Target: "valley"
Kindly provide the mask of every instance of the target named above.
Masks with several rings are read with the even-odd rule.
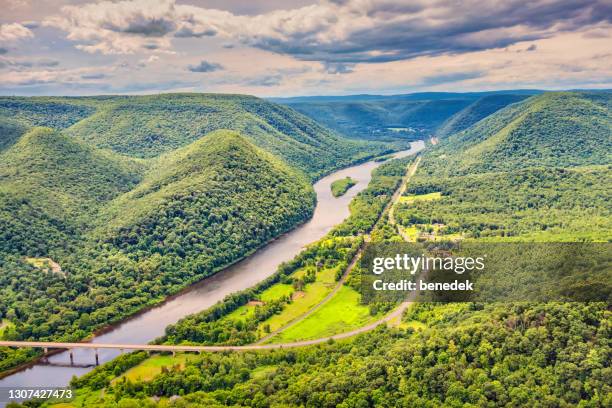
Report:
[[[317,197],[317,204],[311,219],[294,230],[281,236],[243,260],[200,282],[192,288],[162,304],[120,324],[115,328],[94,338],[93,342],[144,343],[154,339],[163,333],[166,326],[177,321],[182,316],[197,312],[211,306],[228,295],[255,285],[274,271],[279,263],[288,261],[307,244],[317,240],[349,214],[348,206],[353,197],[366,187],[371,176],[371,171],[382,163],[373,161],[338,171],[318,181],[314,186]],[[67,384],[74,373],[81,374],[88,372],[87,368],[36,365],[26,370],[1,380],[0,384],[35,384],[43,378],[53,378],[58,384]],[[192,149],[172,155],[173,162],[164,162],[163,171],[150,172],[156,176],[153,182],[140,182],[142,191],[150,191],[148,184],[160,184],[159,180],[174,180],[178,177],[171,173],[165,176],[167,169],[180,168],[180,158],[187,157],[194,163]],[[332,196],[330,186],[337,177],[345,177],[349,174],[358,184],[343,196],[336,199]],[[82,361],[87,365],[91,363],[90,353],[77,350],[74,355],[76,362]],[[114,224],[108,221],[117,222],[124,211],[119,211],[102,224],[106,229],[97,226],[101,231],[105,231]],[[119,355],[117,351],[107,350],[100,352],[100,361],[106,361]],[[217,138],[224,142],[235,135],[212,134],[205,142],[216,141]],[[68,358],[65,352],[48,358],[51,363],[62,362]],[[136,189],[121,199],[126,200],[133,196],[142,201],[145,196]],[[424,147],[422,143],[416,143],[413,150],[397,153],[400,157],[416,152]],[[190,183],[193,183],[194,169],[186,168],[190,173]],[[128,204],[133,210],[138,201]],[[116,211],[112,206],[106,211]],[[152,200],[147,197],[147,206]],[[118,200],[121,206],[127,205]],[[211,154],[219,154],[216,150]],[[158,186],[155,191],[160,191]]]
[[[427,244],[466,240],[478,242],[610,242],[609,174],[612,121],[609,92],[558,92],[541,94],[433,95],[420,109],[438,102],[436,119],[420,110],[419,119],[429,123],[420,134],[436,139],[416,160],[412,155],[425,147],[423,141],[389,158],[388,152],[411,139],[391,127],[413,128],[407,121],[394,125],[372,119],[376,126],[385,126],[396,136],[364,137],[361,118],[350,117],[352,138],[341,139],[364,150],[347,161],[362,162],[373,145],[378,147],[375,159],[329,174],[330,167],[301,164],[288,147],[284,152],[266,150],[263,138],[220,129],[190,143],[169,137],[154,150],[130,151],[142,141],[105,144],[113,138],[107,129],[98,133],[104,142],[89,138],[95,128],[79,133],[93,113],[60,132],[37,128],[30,131],[6,120],[5,167],[0,166],[0,180],[6,180],[4,211],[19,211],[24,216],[4,218],[28,223],[53,239],[36,243],[30,235],[7,240],[11,245],[4,248],[15,274],[23,262],[19,251],[37,247],[26,263],[44,278],[71,280],[71,265],[81,263],[82,271],[117,272],[87,281],[119,288],[141,288],[125,299],[134,311],[147,305],[137,294],[159,287],[166,301],[92,338],[93,344],[146,344],[207,347],[243,351],[234,353],[149,357],[142,351],[121,355],[115,349],[100,350],[101,367],[57,367],[68,358],[65,352],[1,380],[0,385],[35,384],[52,377],[57,384],[66,384],[75,372],[83,376],[70,382],[77,390],[76,404],[109,405],[114,399],[163,407],[176,399],[205,406],[254,405],[264,397],[274,406],[334,406],[341,401],[378,401],[399,399],[407,404],[518,401],[529,406],[547,400],[563,405],[586,399],[597,404],[610,387],[605,380],[609,312],[604,304],[528,303],[362,303],[360,251],[369,243],[412,241]],[[28,156],[42,157],[44,152],[59,148],[67,160],[59,166],[53,161],[24,160]],[[558,384],[572,363],[574,371],[590,388]],[[99,310],[75,321],[81,339],[99,315]],[[8,340],[26,326],[14,323],[18,310],[14,308],[3,335]],[[342,101],[299,101],[325,104],[326,113],[347,112]],[[82,170],[65,152],[105,165]],[[19,348],[9,354],[14,361],[25,361],[35,354]],[[101,167],[114,169],[93,187],[81,180],[105,173]],[[367,99],[348,101],[366,110],[384,104]],[[92,363],[91,351],[74,350],[75,361]],[[33,191],[41,191],[48,208],[33,205]],[[523,385],[527,366],[539,385]],[[5,236],[18,237],[25,224],[14,225]],[[462,101],[454,112],[447,111],[449,97]],[[57,262],[65,276],[43,269]],[[63,179],[74,181],[68,190],[54,183]],[[86,255],[91,261],[76,261],[72,253]],[[106,115],[118,115],[117,110],[97,108]],[[592,353],[580,345],[587,343],[599,351]],[[180,293],[181,285],[201,281]],[[340,391],[329,393],[326,384],[333,384]],[[27,120],[42,120],[38,111]],[[48,246],[64,237],[63,246]],[[435,376],[448,371],[453,378]],[[249,236],[261,238],[246,245]],[[228,211],[217,211],[222,202]],[[382,369],[387,379],[380,383]]]
[[[170,0],[3,0],[0,21],[0,408],[612,408],[612,0],[451,1],[359,0],[220,1]]]

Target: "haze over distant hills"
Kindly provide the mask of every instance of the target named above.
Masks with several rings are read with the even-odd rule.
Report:
[[[287,98],[271,98],[277,102],[282,103],[347,136],[359,139],[384,140],[406,139],[411,140],[430,137],[441,127],[445,127],[444,133],[454,132],[456,125],[463,124],[462,129],[505,105],[503,101],[510,103],[532,95],[536,95],[544,92],[539,90],[509,90],[499,91],[459,93],[445,92],[430,92],[394,95],[370,95],[322,96]],[[483,104],[486,108],[471,107],[470,113],[463,112],[463,119],[450,120],[472,104],[483,98],[492,98]]]

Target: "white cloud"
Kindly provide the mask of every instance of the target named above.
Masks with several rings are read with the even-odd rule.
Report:
[[[13,41],[25,38],[33,37],[33,32],[28,28],[18,23],[11,23],[9,24],[4,24],[0,25],[0,41],[5,42]]]

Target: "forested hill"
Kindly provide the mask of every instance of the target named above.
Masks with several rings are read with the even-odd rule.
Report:
[[[438,199],[400,206],[397,214],[403,226],[425,232],[434,224],[442,227],[437,233],[442,240],[446,234],[468,238],[488,237],[492,239],[509,238],[522,240],[605,241],[612,239],[611,179],[610,174],[612,143],[612,92],[559,92],[542,94],[504,108],[463,131],[445,139],[426,154],[422,164],[408,189],[408,194],[422,194],[435,193]]]
[[[112,254],[115,250],[130,254],[130,258],[139,262],[161,254],[187,277],[191,278],[199,273],[209,274],[214,270],[243,256],[312,215],[315,199],[312,188],[305,177],[276,158],[251,144],[247,139],[232,131],[216,131],[186,147],[166,155],[157,160],[137,187],[113,201],[99,213],[93,236],[105,243],[104,250]],[[183,268],[195,272],[182,272]],[[155,236],[164,237],[156,240]]]
[[[27,124],[62,129],[69,135],[84,141],[93,146],[110,149],[125,155],[140,158],[151,158],[187,145],[213,130],[226,129],[238,131],[256,145],[276,155],[315,178],[319,177],[332,170],[386,151],[389,146],[379,143],[348,140],[288,107],[250,96],[217,94],[162,94],[149,96],[119,96],[76,98],[0,98],[0,117],[14,117]]]
[[[435,133],[438,138],[444,138],[468,128],[482,119],[501,109],[510,104],[522,101],[530,95],[510,94],[493,94],[480,98],[449,118],[437,129]]]
[[[0,253],[11,253],[26,256],[48,256],[53,249],[66,248],[79,240],[82,229],[92,215],[107,201],[135,186],[141,176],[143,164],[96,149],[52,129],[36,127],[25,133],[0,155]],[[13,133],[18,136],[21,131]]]
[[[611,159],[612,145],[612,92],[552,92],[529,98],[522,102],[511,105],[487,117],[464,131],[451,136],[432,153],[444,159],[435,161],[436,170],[450,174],[459,174],[516,169],[533,166],[545,166],[568,167],[586,165],[609,164]]]
[[[189,145],[150,159],[131,158],[108,150],[97,148],[57,130],[35,127],[20,136],[21,127],[11,132],[12,144],[0,152],[0,319],[12,327],[2,335],[6,339],[62,339],[81,340],[95,329],[134,313],[143,307],[157,303],[169,295],[243,257],[311,216],[315,202],[315,194],[307,176],[233,131],[221,130],[208,134]],[[0,349],[0,371],[26,360],[33,352]],[[54,262],[61,267],[61,273],[52,273],[39,266],[46,262]]]

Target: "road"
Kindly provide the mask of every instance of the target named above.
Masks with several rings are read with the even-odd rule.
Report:
[[[214,352],[237,351],[251,351],[262,350],[283,349],[315,345],[325,343],[331,340],[338,340],[348,338],[372,330],[378,326],[401,315],[411,302],[404,302],[392,312],[381,319],[366,326],[347,332],[323,338],[288,343],[270,344],[254,344],[242,346],[209,346],[187,345],[124,344],[84,343],[52,342],[22,341],[0,341],[0,346],[11,347],[29,347],[53,349],[53,348],[68,349],[75,349],[79,348],[96,350],[99,349],[110,349],[144,351],[173,352]]]
[[[416,160],[411,166],[403,180],[398,193],[399,193],[394,203],[398,201],[400,197],[404,194],[409,180],[416,172],[421,160],[421,156],[419,155]],[[389,215],[389,221],[391,225],[396,226],[397,231],[402,237],[405,241],[410,242],[410,238],[402,229],[396,222],[394,214],[395,204],[390,208]]]

